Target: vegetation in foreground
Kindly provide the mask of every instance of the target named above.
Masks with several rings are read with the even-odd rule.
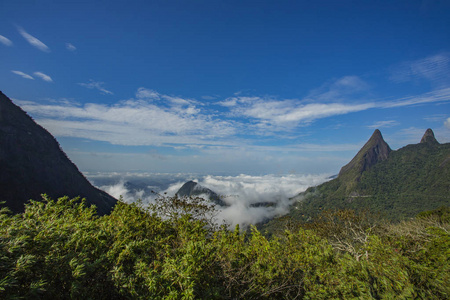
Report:
[[[384,223],[367,213],[341,210],[323,212],[315,222],[281,231],[268,238],[254,228],[248,233],[215,226],[210,221],[209,207],[197,199],[161,198],[159,204],[144,209],[138,204],[118,203],[111,215],[97,216],[94,207],[88,207],[78,199],[59,198],[56,202],[44,196],[44,202],[31,201],[23,214],[11,215],[5,207],[0,212],[0,298],[5,299],[196,299],[328,299],[333,298],[350,299],[354,298],[371,299],[450,299],[450,259],[450,209],[446,207],[422,214],[413,219],[395,224]]]

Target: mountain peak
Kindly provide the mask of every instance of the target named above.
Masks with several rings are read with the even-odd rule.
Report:
[[[227,206],[227,204],[213,191],[207,188],[202,186],[196,182],[192,181],[188,181],[178,190],[176,194],[181,197],[185,197],[206,195],[209,199],[212,202],[221,206]]]
[[[384,140],[380,130],[376,129],[370,138],[357,154],[348,164],[341,168],[339,173],[339,177],[346,177],[348,176],[351,181],[358,180],[361,174],[365,171],[369,169],[374,165],[380,161],[386,160],[389,154],[392,150],[389,146]]]
[[[439,144],[439,143],[436,139],[432,130],[433,129],[428,128],[424,134],[420,142],[420,143],[435,144]]]

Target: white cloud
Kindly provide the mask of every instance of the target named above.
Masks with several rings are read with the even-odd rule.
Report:
[[[41,72],[34,72],[34,75],[40,78],[45,81],[49,82],[53,82],[52,78],[49,76]]]
[[[0,43],[6,46],[11,46],[13,45],[12,41],[5,37],[1,35],[0,36]]]
[[[150,101],[155,103],[155,105],[170,107],[172,111],[176,111],[181,114],[192,115],[200,113],[200,110],[195,105],[203,105],[197,101],[190,99],[185,99],[180,97],[172,96],[161,94],[153,90],[142,87],[140,87],[135,94],[136,98],[145,101]]]
[[[19,33],[31,44],[31,45],[44,52],[50,52],[50,48],[38,39],[26,32],[23,28],[19,27],[18,28]]]
[[[35,79],[31,76],[25,73],[20,71],[12,70],[11,72],[22,77],[26,79],[30,79],[34,80]]]
[[[274,217],[283,215],[287,213],[292,202],[289,198],[292,197],[305,190],[307,187],[317,185],[325,181],[329,175],[285,175],[279,176],[275,175],[253,176],[241,174],[237,176],[215,176],[209,175],[197,181],[202,185],[214,191],[218,194],[222,196],[222,200],[231,206],[222,209],[217,218],[219,221],[223,219],[230,224],[233,229],[237,223],[244,227],[250,224],[255,224]],[[269,207],[263,204],[274,203]],[[258,203],[264,205],[258,206]]]
[[[332,103],[315,103],[303,104],[302,101],[288,100],[284,100],[278,101],[276,100],[253,97],[238,98],[234,97],[226,100],[221,104],[232,108],[232,112],[236,115],[244,116],[268,122],[273,125],[287,125],[296,126],[300,123],[307,123],[318,119],[336,115],[347,114],[347,113],[360,111],[375,107],[373,103],[354,104]]]
[[[445,120],[444,125],[446,128],[450,129],[450,117]]]
[[[304,99],[276,99],[272,97],[257,97],[241,96],[242,93],[219,102],[217,104],[229,108],[232,116],[240,116],[251,118],[256,121],[255,127],[259,127],[262,132],[270,132],[274,130],[284,130],[313,122],[318,119],[361,111],[376,107],[376,103],[355,101],[355,96],[367,91],[369,89],[369,85],[357,76],[346,76],[323,85],[319,88],[314,90]]]
[[[399,124],[397,121],[393,120],[388,120],[384,121],[378,121],[372,125],[366,127],[373,129],[386,128],[395,126]]]
[[[91,79],[89,83],[79,83],[79,85],[85,87],[89,89],[95,89],[99,90],[102,94],[108,94],[113,95],[113,92],[110,91],[103,88],[103,82],[96,82],[92,80]]]
[[[232,102],[234,106],[226,106],[230,111],[210,111],[208,106],[199,105],[193,100],[161,94],[153,90],[141,87],[136,92],[136,99],[131,99],[111,105],[89,103],[82,106],[64,105],[64,103],[52,103],[47,105],[34,103],[24,103],[22,107],[40,123],[56,136],[77,137],[123,145],[163,145],[171,147],[189,147],[193,145],[202,146],[201,152],[211,151],[218,152],[210,146],[237,146],[249,149],[254,145],[260,150],[265,147],[256,146],[256,139],[243,139],[241,135],[250,135],[270,138],[275,135],[279,138],[291,140],[298,138],[298,127],[307,125],[316,120],[333,116],[368,110],[415,105],[422,103],[443,102],[450,100],[450,89],[444,89],[412,97],[407,97],[387,102],[345,103],[311,103],[299,100],[277,100],[270,98],[237,96],[221,101],[227,105]],[[302,144],[297,145],[283,146],[286,151],[317,149],[314,145]],[[397,125],[393,120],[377,122],[368,128],[377,128]],[[92,81],[82,85],[88,88],[104,90],[101,83]]]
[[[176,105],[170,106],[163,105],[159,106],[153,103],[139,99],[131,99],[111,106],[89,103],[79,107],[56,104],[47,105],[24,103],[21,108],[34,116],[37,121],[57,136],[69,136],[109,142],[113,144],[128,145],[197,144],[225,144],[230,142],[214,140],[219,137],[226,138],[236,133],[233,123],[222,120],[214,120],[207,114],[201,113],[196,107],[190,106],[180,107]],[[161,95],[162,99],[166,95]]]
[[[155,100],[159,100],[160,98],[160,94],[157,92],[153,90],[142,87],[139,87],[136,93],[136,98],[140,99]]]
[[[75,51],[77,49],[74,45],[70,43],[66,43],[65,46],[66,44],[66,49],[70,51]]]

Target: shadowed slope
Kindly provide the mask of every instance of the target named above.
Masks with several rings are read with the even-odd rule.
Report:
[[[96,205],[99,214],[108,214],[118,201],[106,193],[93,187],[61,149],[55,138],[47,131],[35,122],[19,107],[12,103],[13,102],[0,91],[0,201],[6,201],[6,205],[15,213],[22,212],[25,204],[29,199],[40,200],[41,194],[45,193],[54,199],[63,196],[75,197],[79,196],[86,198],[89,205]]]

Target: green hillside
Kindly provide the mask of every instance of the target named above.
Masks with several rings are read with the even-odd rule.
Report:
[[[418,144],[409,145],[395,151],[390,151],[386,159],[377,161],[367,169],[361,170],[367,153],[373,150],[374,142],[372,137],[350,163],[342,169],[338,177],[316,187],[312,187],[293,198],[296,200],[288,215],[265,224],[264,228],[270,231],[274,228],[280,228],[283,224],[310,221],[322,211],[326,210],[341,209],[367,210],[391,221],[398,221],[415,216],[419,212],[450,205],[450,144],[439,144],[433,137],[428,141],[423,141]]]

